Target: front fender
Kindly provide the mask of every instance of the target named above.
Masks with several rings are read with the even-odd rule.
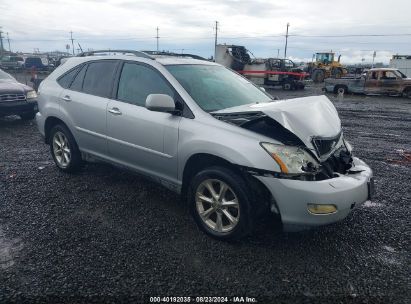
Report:
[[[281,170],[277,163],[271,157],[260,145],[260,142],[265,140],[258,137],[258,134],[216,120],[215,126],[198,122],[194,120],[182,120],[179,132],[178,165],[178,179],[181,180],[183,175],[185,165],[190,157],[196,154],[208,154],[219,157],[233,164],[253,168],[280,172]],[[271,138],[271,142],[274,142]]]

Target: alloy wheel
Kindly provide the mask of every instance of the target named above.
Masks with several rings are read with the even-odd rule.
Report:
[[[54,134],[53,139],[53,152],[57,163],[60,167],[65,168],[70,164],[71,158],[71,153],[69,145],[68,140],[64,133],[63,133],[59,131]]]
[[[232,231],[238,223],[240,218],[240,207],[237,196],[233,190],[223,181],[216,179],[206,179],[198,187],[195,195],[196,209],[201,219],[208,228],[218,233],[226,233]]]

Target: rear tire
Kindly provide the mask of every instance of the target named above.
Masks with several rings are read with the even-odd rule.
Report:
[[[57,166],[61,171],[71,173],[79,171],[81,167],[82,163],[81,153],[75,140],[69,129],[65,125],[59,124],[53,127],[50,132],[50,150],[54,161]]]
[[[411,99],[411,88],[407,89],[404,93],[405,97],[406,97]]]
[[[22,120],[32,120],[34,119],[36,114],[35,112],[30,112],[32,113],[26,113],[19,115]]]
[[[252,196],[250,193],[249,188],[242,176],[227,168],[214,166],[203,170],[195,175],[189,187],[188,198],[189,207],[192,215],[196,223],[201,230],[210,236],[219,240],[238,239],[252,232],[254,213],[252,206]]]
[[[346,86],[342,85],[337,85],[334,89],[334,93],[337,94],[347,94],[348,92],[348,88]]]

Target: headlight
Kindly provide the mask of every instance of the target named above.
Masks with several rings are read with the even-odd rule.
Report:
[[[37,98],[37,94],[36,91],[32,90],[34,91],[31,91],[27,92],[26,97],[28,99],[32,99]]]
[[[279,145],[268,143],[261,143],[261,145],[270,155],[277,163],[280,167],[282,173],[290,173],[294,174],[310,172],[314,171],[319,166],[317,161],[309,154],[304,150],[298,147],[291,146]]]

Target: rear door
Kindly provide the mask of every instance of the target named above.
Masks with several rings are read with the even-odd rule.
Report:
[[[148,94],[168,94],[174,98],[177,94],[159,71],[146,64],[133,62],[124,62],[120,75],[114,99],[109,102],[107,109],[107,134],[108,150],[110,157],[119,163],[150,175],[174,182],[177,178],[177,157],[178,129],[181,116],[151,111],[145,108],[145,102]]]
[[[107,105],[112,92],[115,74],[119,61],[117,60],[100,60],[90,62],[83,65],[68,88],[63,91],[61,95],[61,105],[60,109],[63,113],[65,117],[69,119],[72,130],[79,146],[80,150],[94,154],[103,157],[107,157],[106,126],[106,115]]]
[[[378,94],[380,90],[380,84],[379,75],[379,71],[369,71],[367,74],[365,83],[364,92],[366,94]]]

